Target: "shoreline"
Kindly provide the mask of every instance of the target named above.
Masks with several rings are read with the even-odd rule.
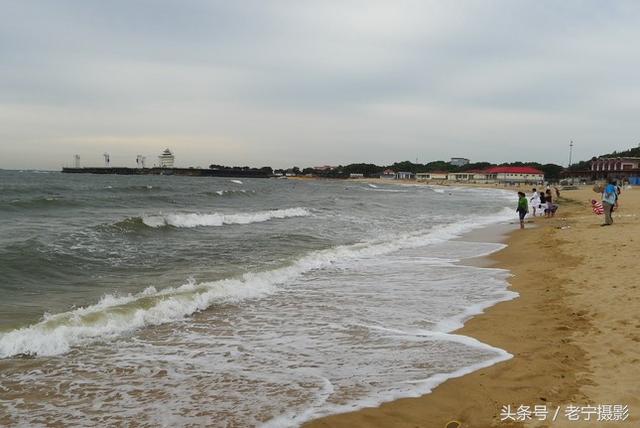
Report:
[[[607,289],[598,289],[600,275],[607,267],[593,261],[599,257],[590,241],[596,239],[615,253],[616,242],[606,242],[607,228],[598,227],[601,220],[592,214],[586,200],[594,195],[592,191],[584,189],[563,192],[560,213],[553,219],[536,218],[534,226],[521,231],[515,228],[507,236],[507,247],[480,260],[481,265],[508,269],[513,275],[509,289],[520,294],[515,300],[497,303],[465,322],[464,326],[452,333],[468,336],[513,354],[513,358],[441,383],[430,393],[417,398],[405,398],[349,413],[328,416],[306,423],[304,427],[444,427],[448,422],[457,421],[464,427],[524,427],[522,422],[500,420],[501,406],[542,405],[552,409],[572,403],[578,405],[619,404],[629,406],[629,423],[637,422],[640,408],[637,383],[640,361],[638,346],[640,339],[640,320],[633,320],[633,311],[616,311]],[[640,206],[640,192],[631,190],[621,197],[624,204],[619,213],[618,226],[640,231],[640,225],[635,214]],[[605,340],[612,334],[611,328],[603,328],[602,317],[610,324],[632,327],[629,331],[614,327],[616,345],[622,348],[611,356],[611,349],[594,347],[598,342],[593,334]],[[636,289],[632,282],[632,264],[616,277],[620,296]],[[568,421],[559,419],[552,426],[598,426],[598,423]],[[633,239],[627,239],[624,247],[640,248],[640,239],[632,246]],[[529,421],[526,426],[549,426],[550,421],[541,422]],[[584,292],[585,285],[591,292]]]
[[[478,346],[496,351],[497,355],[491,359],[470,365],[450,373],[438,373],[431,376],[425,383],[426,392],[419,396],[399,398],[393,401],[380,403],[377,407],[367,407],[348,412],[323,416],[303,423],[302,427],[343,427],[366,426],[378,427],[397,426],[395,422],[379,415],[369,415],[370,411],[382,410],[386,411],[387,406],[403,403],[407,400],[421,400],[434,394],[444,385],[452,381],[465,378],[479,371],[489,369],[495,365],[513,360],[513,355],[506,349],[481,340],[470,334],[465,333],[465,329],[469,322],[476,318],[481,317],[497,305],[515,300],[521,297],[509,283],[505,289],[505,297],[498,300],[489,301],[460,313],[453,322],[456,327],[445,332],[449,335],[460,336],[470,342],[476,342]],[[451,241],[466,242],[473,242],[504,245],[503,247],[488,253],[460,259],[452,264],[471,267],[504,270],[498,264],[495,256],[507,248],[511,233],[516,225],[503,220],[497,223],[482,226],[463,233]],[[405,426],[431,426],[430,424],[418,425],[412,421]],[[433,426],[444,426],[445,423]],[[375,423],[371,418],[376,419]]]

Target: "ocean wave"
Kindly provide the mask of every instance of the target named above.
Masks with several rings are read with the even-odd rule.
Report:
[[[120,187],[115,187],[108,185],[103,188],[106,190],[111,191],[115,193],[122,192],[128,193],[129,192],[141,192],[156,191],[161,190],[157,186],[149,185],[135,185]]]
[[[303,217],[311,215],[310,211],[305,208],[292,208],[256,212],[229,214],[213,213],[209,214],[191,213],[179,213],[163,215],[144,216],[141,221],[147,226],[155,228],[169,226],[180,228],[187,228],[230,225],[237,224],[248,224],[268,221],[274,219],[281,219],[295,217]]]
[[[222,190],[205,192],[203,193],[209,196],[222,197],[239,196],[249,196],[257,193],[253,190],[247,190],[243,189],[241,190]]]
[[[414,248],[450,240],[470,230],[510,218],[513,212],[506,209],[498,215],[469,219],[435,229],[425,230],[388,239],[339,246],[311,252],[288,265],[272,270],[246,273],[240,277],[210,282],[197,283],[190,281],[179,287],[160,290],[150,287],[140,293],[124,296],[105,295],[97,304],[54,315],[47,315],[40,323],[0,334],[0,359],[18,355],[47,356],[65,353],[75,346],[96,341],[110,340],[144,327],[177,321],[219,303],[233,303],[274,293],[279,290],[279,286],[295,279],[308,272],[329,268],[336,263],[383,255],[407,248]]]
[[[30,209],[49,208],[64,207],[77,206],[78,202],[66,199],[64,197],[57,195],[52,195],[48,196],[44,196],[27,199],[13,199],[8,202],[6,206],[8,208],[17,208]]]

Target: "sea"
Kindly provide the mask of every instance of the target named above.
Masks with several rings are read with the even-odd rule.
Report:
[[[31,171],[0,171],[0,426],[135,426],[294,427],[314,418],[380,404],[394,399],[426,394],[443,381],[512,357],[505,351],[452,332],[491,305],[518,296],[507,288],[508,271],[465,264],[465,259],[487,255],[504,247],[501,243],[465,240],[466,232],[514,220],[515,195],[503,190],[387,183],[370,184],[351,180],[238,179],[202,177],[90,175]]]

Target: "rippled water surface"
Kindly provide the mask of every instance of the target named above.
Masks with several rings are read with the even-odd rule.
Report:
[[[388,184],[375,186],[351,181],[315,181],[137,176],[102,176],[0,171],[0,366],[0,425],[115,425],[130,421],[149,426],[295,426],[312,417],[427,392],[444,378],[507,358],[509,354],[465,337],[448,334],[465,319],[497,301],[514,297],[506,289],[507,271],[456,265],[458,260],[496,251],[500,245],[452,240],[466,231],[511,217],[512,196],[502,191]]]

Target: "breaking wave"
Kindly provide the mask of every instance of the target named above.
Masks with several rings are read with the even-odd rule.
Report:
[[[248,224],[268,221],[274,219],[281,219],[295,217],[303,217],[311,215],[310,211],[305,208],[296,208],[282,209],[249,213],[224,214],[218,213],[205,214],[193,213],[179,213],[163,215],[155,215],[142,217],[142,222],[147,226],[155,228],[167,226],[182,228],[187,228],[230,225],[237,224]]]
[[[244,189],[240,190],[220,190],[212,192],[205,192],[203,193],[209,196],[221,197],[238,196],[248,196],[252,195],[256,193],[254,190],[247,190]]]
[[[42,356],[56,355],[68,352],[75,346],[96,341],[110,340],[143,327],[177,321],[216,304],[238,302],[271,294],[279,290],[279,286],[297,278],[308,272],[331,267],[335,263],[349,261],[391,253],[406,248],[414,248],[450,240],[470,230],[510,218],[512,214],[509,208],[499,215],[466,220],[436,229],[430,229],[391,238],[339,246],[311,252],[285,266],[272,270],[247,273],[239,277],[210,282],[197,283],[190,281],[178,287],[160,290],[150,287],[139,293],[122,296],[105,295],[97,304],[54,315],[46,315],[41,322],[0,335],[0,359],[19,355]]]

